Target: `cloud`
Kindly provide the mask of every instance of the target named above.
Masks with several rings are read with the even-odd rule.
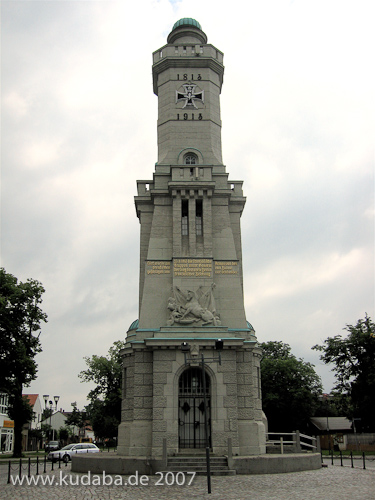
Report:
[[[229,7],[223,2],[149,0],[135,3],[127,0],[119,2],[2,2],[2,266],[23,281],[30,277],[40,280],[46,288],[43,306],[50,318],[42,333],[43,352],[38,356],[39,376],[30,389],[41,394],[56,390],[66,410],[75,399],[82,408],[89,388],[76,377],[85,366],[83,356],[106,353],[115,340],[121,339],[138,312],[139,223],[133,206],[137,179],[151,179],[157,157],[157,99],[152,90],[151,53],[163,46],[174,23],[182,17],[195,17],[201,24],[210,42],[224,52],[225,73],[221,99],[223,157],[231,179],[243,179],[247,202],[242,218],[245,300],[248,319],[252,322],[261,341],[280,339],[290,344],[295,353],[317,363],[329,391],[332,378],[309,347],[368,313],[373,316],[374,281],[373,276],[373,185],[374,77],[372,65],[373,30],[365,1],[354,6],[340,2],[236,2]]]

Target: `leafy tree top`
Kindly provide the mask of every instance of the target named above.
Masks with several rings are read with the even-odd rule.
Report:
[[[310,417],[314,415],[319,403],[319,396],[322,392],[321,378],[316,374],[313,364],[297,358],[291,352],[291,346],[278,341],[270,341],[262,344],[263,356],[261,362],[261,380],[263,409],[268,419],[270,430],[283,432],[298,429],[303,430],[307,428]]]
[[[27,399],[22,397],[23,387],[29,385],[31,381],[36,379],[37,373],[37,364],[35,360],[36,355],[42,350],[39,338],[40,334],[41,323],[47,321],[47,315],[41,310],[42,296],[45,290],[40,282],[30,279],[24,284],[11,274],[6,272],[4,268],[0,268],[0,371],[2,375],[0,379],[0,390],[9,394],[9,402],[8,415],[15,421],[14,440],[14,456],[19,457],[22,453],[22,426],[32,418],[32,409]]]
[[[108,356],[102,356],[94,355],[91,357],[84,357],[85,361],[88,367],[88,369],[81,371],[78,375],[82,382],[92,382],[96,384],[96,388],[89,392],[88,397],[91,401],[101,398],[107,399],[114,394],[118,394],[121,389],[121,384],[122,362],[120,351],[126,344],[122,341],[117,341],[110,347]]]
[[[333,364],[333,368],[336,378],[336,383],[334,389],[335,396],[347,402],[345,412],[348,418],[361,418],[362,431],[375,432],[375,426],[374,418],[375,412],[375,324],[367,314],[364,319],[359,319],[355,325],[346,325],[344,329],[348,332],[346,337],[339,335],[327,338],[322,345],[314,345],[313,349],[322,352],[320,359],[327,364]]]
[[[334,367],[332,369],[335,373],[337,379],[336,390],[345,390],[349,388],[352,381],[366,374],[369,380],[375,380],[375,326],[373,321],[366,314],[364,319],[359,319],[356,325],[346,325],[344,329],[350,333],[344,338],[340,335],[327,338],[322,345],[315,345],[312,349],[319,351],[323,353],[319,358],[326,364],[333,363]]]
[[[39,338],[41,326],[41,322],[47,322],[47,315],[41,310],[42,296],[45,290],[40,282],[30,279],[25,283],[19,282],[18,279],[1,268],[0,274],[0,361],[3,368],[4,377],[1,389],[11,393],[11,387],[30,384],[36,377],[37,365],[34,358],[42,350]]]

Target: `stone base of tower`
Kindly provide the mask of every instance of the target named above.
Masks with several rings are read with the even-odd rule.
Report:
[[[118,432],[118,441],[117,454],[125,456],[151,456],[152,436],[152,431],[151,422],[147,421],[137,421],[132,423],[124,422],[119,425]]]
[[[145,456],[135,457],[126,457],[117,455],[114,453],[99,453],[101,454],[73,455],[71,471],[80,473],[103,474],[104,471],[106,475],[153,475],[157,472],[164,472],[168,470],[168,462],[163,460],[151,459]],[[230,469],[241,475],[262,474],[270,474],[296,472],[311,470],[316,470],[321,468],[321,457],[320,453],[295,453],[297,454],[277,455],[273,454],[269,455],[262,455],[238,457],[233,457],[229,464]]]
[[[238,456],[258,455],[266,453],[266,446],[265,427],[263,422],[255,421],[240,421],[238,424],[239,450]]]
[[[205,417],[207,420],[209,445],[214,454],[227,455],[229,441],[235,456],[265,454],[265,428],[261,406],[260,373],[259,367],[261,351],[251,330],[231,330],[226,327],[207,327],[181,328],[165,327],[151,331],[137,330],[134,336],[130,334],[123,355],[123,390],[122,421],[119,427],[118,455],[129,457],[146,457],[157,460],[189,450],[204,450],[206,446]],[[223,350],[216,351],[216,343],[219,338],[223,341]],[[183,342],[190,348],[187,354],[181,348]]]

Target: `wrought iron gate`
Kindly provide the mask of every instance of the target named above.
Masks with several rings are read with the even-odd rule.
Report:
[[[182,373],[179,380],[179,448],[206,448],[205,436],[204,415],[205,409],[204,404],[203,381],[202,372],[202,368],[189,368]],[[211,422],[210,389],[210,379],[206,372],[206,390],[207,412],[209,435],[209,445],[211,448]]]

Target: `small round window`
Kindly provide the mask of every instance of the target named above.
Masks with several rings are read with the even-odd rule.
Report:
[[[184,163],[187,165],[195,165],[198,163],[198,159],[196,155],[191,153],[185,155],[184,159]]]

